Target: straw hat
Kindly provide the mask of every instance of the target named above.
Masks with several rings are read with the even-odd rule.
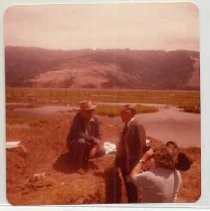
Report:
[[[80,101],[79,104],[79,108],[81,111],[94,110],[96,109],[96,105],[93,104],[91,100],[87,100],[89,101]]]

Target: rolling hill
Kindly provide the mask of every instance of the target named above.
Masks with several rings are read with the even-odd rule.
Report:
[[[120,88],[143,89],[176,89],[199,90],[200,85],[199,56],[199,52],[182,50],[172,51],[133,50],[129,49],[123,49],[95,50],[89,49],[62,51],[63,50],[50,50],[32,47],[17,47],[7,46],[5,50],[6,80],[6,85],[13,87],[51,87],[74,88]]]

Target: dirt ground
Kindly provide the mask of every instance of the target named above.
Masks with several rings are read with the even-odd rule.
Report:
[[[21,140],[25,150],[19,149],[7,149],[7,198],[9,202],[14,205],[28,205],[61,204],[80,204],[115,203],[117,197],[120,203],[126,203],[125,191],[122,184],[122,195],[118,196],[118,188],[120,184],[115,183],[116,175],[112,168],[113,166],[114,154],[110,154],[90,161],[88,171],[84,174],[73,171],[70,165],[69,158],[69,153],[66,147],[66,138],[70,125],[73,113],[69,112],[62,112],[51,115],[41,115],[17,112],[12,109],[7,109],[7,141]],[[186,172],[182,172],[183,182],[183,187],[178,197],[178,202],[192,202],[198,200],[200,193],[200,148],[189,148],[184,150],[194,161],[191,169]],[[116,140],[120,133],[121,124],[113,124],[112,118],[104,117],[100,117],[103,124],[101,125],[103,140]]]

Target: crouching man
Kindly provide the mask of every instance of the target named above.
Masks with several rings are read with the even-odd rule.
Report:
[[[70,130],[67,137],[67,146],[70,151],[72,159],[72,163],[75,165],[76,169],[80,169],[87,170],[88,159],[90,158],[97,157],[104,155],[105,153],[103,146],[100,139],[101,139],[99,124],[99,122],[95,115],[94,115],[96,107],[97,106],[93,105],[92,101],[81,101],[79,104],[79,109],[75,116],[74,116]]]

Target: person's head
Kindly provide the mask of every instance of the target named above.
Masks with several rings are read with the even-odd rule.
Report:
[[[192,160],[184,153],[180,152],[178,155],[176,165],[175,163],[175,168],[182,171],[186,171],[189,170],[192,164]]]
[[[129,122],[135,115],[136,114],[136,110],[134,106],[133,105],[129,105],[130,104],[123,106],[123,107],[120,114],[122,121],[125,123]]]
[[[169,169],[174,169],[174,159],[172,155],[165,145],[161,145],[161,146],[155,149],[154,150],[154,154],[155,166],[160,168]]]
[[[192,162],[191,160],[185,153],[181,152],[180,148],[178,146],[175,142],[171,141],[168,141],[166,144],[166,146],[169,151],[172,155],[174,160],[175,166],[175,167],[177,170],[186,171],[190,169]]]
[[[79,108],[80,106],[79,112],[81,113],[85,120],[89,121],[92,117],[95,111],[96,107],[92,102],[93,101],[87,100],[89,101],[81,101],[79,104]]]
[[[176,162],[179,152],[180,154],[180,149],[178,145],[173,141],[168,141],[166,144],[166,146],[168,150],[172,155],[174,159],[175,163]]]

